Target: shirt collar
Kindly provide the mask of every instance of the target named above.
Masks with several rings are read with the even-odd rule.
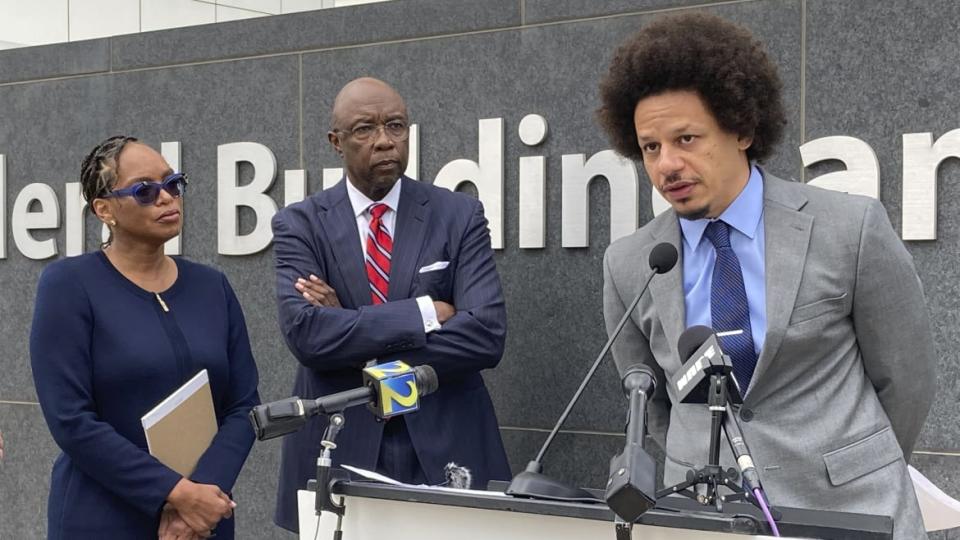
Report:
[[[367,211],[371,204],[378,202],[387,205],[391,211],[397,212],[402,182],[402,178],[397,180],[389,192],[379,201],[373,201],[357,189],[347,177],[346,180],[346,187],[350,201],[355,217],[359,217],[362,214]]]
[[[718,218],[751,239],[755,237],[761,220],[763,208],[763,186],[762,175],[756,166],[752,164],[750,175],[747,184],[738,196]],[[679,220],[683,236],[688,248],[695,250],[701,240],[707,226],[713,220],[709,219],[689,220],[681,218]]]

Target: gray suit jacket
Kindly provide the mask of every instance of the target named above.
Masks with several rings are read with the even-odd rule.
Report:
[[[896,539],[925,538],[922,521],[906,465],[930,407],[935,387],[935,352],[921,285],[907,251],[893,230],[883,207],[875,200],[825,190],[764,175],[764,208],[767,333],[752,382],[739,413],[742,429],[773,505],[891,515],[895,520]],[[620,373],[641,362],[654,368],[659,380],[650,410],[650,432],[666,452],[665,484],[681,482],[688,468],[702,466],[707,460],[710,418],[706,405],[680,404],[666,382],[681,366],[676,343],[685,328],[682,259],[670,273],[655,277],[612,350]],[[663,241],[683,249],[677,216],[671,209],[608,248],[604,260],[604,315],[609,333],[642,285],[650,249]],[[732,456],[724,443],[722,462],[733,467]]]

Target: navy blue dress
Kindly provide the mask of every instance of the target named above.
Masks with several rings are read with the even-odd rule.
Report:
[[[203,456],[190,480],[216,485],[229,494],[255,438],[246,415],[258,401],[258,376],[240,304],[222,272],[176,257],[178,276],[173,286],[158,295],[140,288],[120,274],[101,251],[49,263],[39,279],[30,344],[31,362],[39,401],[52,436],[63,451],[54,462],[48,506],[48,535],[49,539],[156,538],[161,510],[167,496],[181,476],[149,455],[140,417],[203,368],[207,369],[220,430]],[[222,520],[216,531],[217,539],[234,538],[234,519]]]

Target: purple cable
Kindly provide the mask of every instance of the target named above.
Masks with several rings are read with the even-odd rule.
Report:
[[[762,492],[760,488],[754,488],[754,495],[759,503],[760,507],[770,526],[774,537],[780,537],[779,529],[768,507]]]

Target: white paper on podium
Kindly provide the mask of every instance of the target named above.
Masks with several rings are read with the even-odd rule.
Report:
[[[441,486],[433,486],[422,484],[416,485],[403,483],[376,472],[363,469],[349,465],[343,464],[341,467],[366,479],[395,486],[410,487],[414,488],[434,491],[460,493],[466,494],[492,496],[507,496],[502,492],[452,488]]]
[[[954,499],[942,491],[921,473],[911,466],[907,466],[912,479],[920,507],[926,531],[935,531],[960,527],[960,502]]]

